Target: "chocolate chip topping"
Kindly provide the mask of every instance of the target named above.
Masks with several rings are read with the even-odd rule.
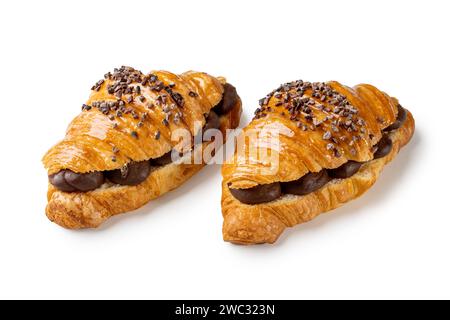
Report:
[[[84,104],[82,106],[82,111],[88,111],[92,109],[92,106]]]
[[[309,173],[297,180],[289,182],[282,183],[282,189],[283,193],[299,195],[305,195],[309,193],[313,192],[319,189],[327,183],[330,179],[327,173],[327,170],[322,170],[317,173]]]
[[[92,86],[91,90],[99,91],[103,83],[104,83],[104,79],[99,80],[94,86]]]
[[[247,189],[237,189],[229,188],[232,195],[241,202],[247,204],[255,204],[273,201],[281,196],[281,187],[280,183],[276,182],[275,183],[260,185]]]
[[[105,172],[106,176],[111,182],[122,185],[130,185],[132,186],[137,185],[145,180],[148,176],[150,172],[150,165],[149,161],[143,161],[139,162],[133,162],[126,165],[120,169]]]
[[[169,87],[166,87],[165,89],[169,94],[175,102],[176,103],[178,107],[183,108],[184,106],[184,99],[181,94],[178,93],[174,91]]]
[[[286,83],[271,92],[259,101],[260,107],[255,112],[254,119],[258,119],[266,116],[268,112],[276,111],[282,116],[288,117],[291,121],[295,122],[297,127],[304,131],[312,130],[310,131],[322,130],[322,138],[326,141],[332,141],[324,144],[326,150],[336,157],[342,156],[342,147],[351,140],[344,140],[341,132],[347,132],[354,136],[359,137],[367,132],[365,121],[359,115],[359,110],[351,104],[347,97],[341,94],[326,83],[318,83],[320,82],[311,83],[300,80],[292,82]],[[273,110],[269,103],[274,98],[273,104],[278,110]]]
[[[142,83],[144,77],[143,73],[131,67],[123,66],[118,69],[114,69],[113,74],[109,73],[105,75],[105,79],[112,80],[112,83],[108,84],[107,89],[108,93],[113,94],[118,98],[121,98],[123,94],[129,94],[136,90],[134,87],[130,86],[133,83]],[[140,91],[140,87],[138,90]]]
[[[105,85],[106,92],[114,96],[106,100],[93,101],[91,105],[82,105],[82,111],[88,111],[95,108],[108,117],[111,121],[129,114],[136,120],[136,130],[129,133],[135,138],[138,139],[140,128],[144,127],[148,114],[147,112],[142,113],[140,105],[152,110],[155,106],[161,108],[165,114],[162,124],[165,126],[169,126],[172,120],[177,125],[183,117],[182,109],[185,104],[185,99],[180,93],[175,91],[176,84],[172,82],[166,84],[162,81],[154,74],[145,75],[141,72],[131,67],[124,66],[114,69],[113,73],[109,72],[90,89],[98,91]],[[155,99],[147,97],[145,90],[149,90],[159,93]],[[189,94],[192,97],[197,97],[197,93],[190,91]],[[117,124],[113,123],[113,128],[117,128]]]

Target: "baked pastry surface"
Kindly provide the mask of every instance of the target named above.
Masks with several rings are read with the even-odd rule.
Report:
[[[241,101],[237,95],[228,109],[224,111],[225,88],[229,87],[224,78],[216,78],[204,73],[191,71],[178,75],[165,71],[156,71],[146,74],[129,67],[123,67],[108,74],[93,86],[90,98],[82,108],[82,112],[69,125],[64,139],[49,150],[42,160],[51,178],[63,171],[73,172],[82,176],[98,172],[108,174],[120,171],[132,164],[151,163],[148,176],[140,183],[118,184],[105,178],[99,186],[94,189],[83,192],[78,190],[62,191],[50,183],[48,188],[46,214],[50,220],[66,228],[79,228],[96,227],[113,215],[137,209],[149,201],[179,186],[198,171],[205,165],[201,148],[195,148],[187,151],[171,136],[174,130],[181,129],[189,133],[191,140],[203,130],[208,128],[208,117],[213,113],[217,119],[214,127],[220,130],[226,140],[226,130],[238,127],[241,111]],[[166,162],[154,166],[152,161],[164,158],[173,151],[184,153],[180,163]],[[200,152],[201,163],[182,160],[193,157]],[[204,148],[210,144],[223,142],[200,141]],[[213,108],[218,114],[212,112]]]
[[[244,130],[244,134],[249,131],[261,131],[265,128],[288,128],[289,135],[280,134],[277,148],[267,147],[267,132],[252,139],[250,144],[243,144],[234,157],[222,167],[223,180],[222,191],[223,237],[225,241],[242,244],[271,243],[276,241],[285,228],[308,221],[322,213],[336,208],[361,195],[374,184],[384,166],[394,158],[402,146],[408,143],[414,133],[414,120],[410,112],[398,105],[398,101],[370,85],[363,84],[350,88],[337,82],[313,83],[295,81],[281,86],[262,99],[254,119]],[[270,155],[277,154],[278,164],[273,164],[265,149],[270,149]],[[258,151],[266,151],[261,153],[250,153],[251,146]],[[322,173],[328,178],[317,184]],[[267,192],[266,198],[261,192]]]

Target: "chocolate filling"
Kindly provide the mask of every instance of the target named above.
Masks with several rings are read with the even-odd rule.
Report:
[[[144,181],[150,173],[152,166],[164,166],[172,163],[171,151],[158,158],[147,161],[135,162],[130,163],[120,169],[108,171],[97,171],[89,173],[76,173],[70,170],[62,170],[55,174],[49,175],[49,182],[58,189],[65,192],[84,192],[93,190],[101,186],[104,182],[105,178],[114,183],[122,185],[136,185]],[[218,129],[220,126],[220,118],[218,114],[223,115],[229,112],[235,107],[238,97],[235,87],[227,83],[224,86],[224,92],[223,97],[219,104],[210,111],[206,118],[206,122],[201,132],[203,138],[203,133],[209,129]]]
[[[325,169],[317,173],[309,173],[297,180],[288,182],[281,183],[282,187],[283,193],[287,194],[304,195],[315,191],[319,189],[328,182],[329,182],[330,178],[326,170]]]
[[[222,100],[221,100],[217,106],[215,106],[212,110],[219,115],[223,115],[226,114],[232,110],[238,101],[238,97],[236,89],[232,84],[226,83],[224,86],[224,92]]]
[[[269,202],[278,198],[281,196],[281,186],[279,182],[275,182],[275,183],[259,185],[252,188],[246,189],[229,189],[232,195],[241,202],[247,204],[256,204],[260,203]]]
[[[383,136],[380,140],[375,147],[374,159],[378,159],[383,157],[389,154],[392,149],[392,141],[387,135],[383,135]]]
[[[89,173],[76,173],[70,170],[62,170],[57,173],[49,176],[49,180],[51,184],[61,191],[70,192],[78,191],[85,192],[95,189],[102,185],[104,181],[104,177],[103,173],[98,171]]]
[[[328,173],[331,178],[342,179],[344,179],[352,176],[358,172],[363,163],[354,161],[349,161],[337,168],[328,170]]]
[[[401,127],[404,122],[405,122],[407,117],[407,113],[405,109],[399,104],[397,107],[398,108],[398,112],[396,121],[384,130],[385,131],[387,132],[395,130]]]
[[[152,166],[164,166],[168,164],[172,163],[172,158],[171,156],[172,150],[162,156],[158,158],[152,159],[150,161]]]
[[[220,119],[218,115],[213,111],[211,110],[206,118],[206,122],[202,130],[204,132],[208,130],[209,129],[218,129],[220,126]]]
[[[277,182],[265,185],[260,185],[247,189],[237,189],[229,188],[231,194],[240,201],[246,204],[258,204],[275,200],[283,194],[305,195],[314,192],[322,187],[331,180],[336,179],[343,179],[351,177],[359,171],[363,163],[350,160],[338,168],[332,169],[324,169],[317,173],[309,173],[297,180],[286,182]],[[393,145],[392,141],[387,134],[383,134],[382,138],[374,147],[374,160],[384,157],[391,152]],[[398,105],[398,116],[396,121],[390,126],[383,131],[388,132],[400,128],[402,124],[406,121],[407,113],[404,108]],[[279,186],[281,186],[281,192],[279,192]]]
[[[140,162],[133,162],[126,165],[120,169],[105,172],[105,175],[111,182],[122,185],[128,185],[133,186],[137,185],[145,180],[148,176],[150,172],[150,161],[142,161]]]

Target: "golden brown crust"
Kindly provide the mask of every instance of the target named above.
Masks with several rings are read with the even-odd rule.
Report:
[[[134,210],[142,206],[151,200],[179,186],[201,169],[205,164],[178,164],[172,163],[152,171],[146,180],[137,186],[106,185],[101,188],[88,192],[78,192],[68,193],[59,191],[49,184],[48,201],[46,212],[48,218],[59,225],[70,229],[89,228],[97,227],[108,218],[114,215]],[[224,139],[226,139],[226,130],[235,128],[238,126],[242,108],[240,98],[237,104],[231,112],[221,117],[221,129]],[[210,143],[204,142],[204,147]]]
[[[407,119],[401,128],[388,134],[393,142],[393,147],[388,156],[374,160],[372,148],[381,138],[381,130],[393,123],[397,116],[397,100],[388,96],[371,85],[360,85],[351,89],[335,82],[328,83],[335,90],[347,97],[350,102],[360,110],[358,114],[364,121],[364,131],[359,141],[353,145],[357,151],[354,155],[346,145],[341,147],[341,157],[332,157],[325,151],[320,130],[298,131],[290,120],[282,116],[271,100],[267,102],[273,109],[267,116],[254,120],[245,130],[256,128],[258,130],[268,123],[281,123],[295,132],[293,137],[281,137],[281,146],[279,170],[272,173],[267,170],[260,175],[254,173],[262,167],[261,161],[248,164],[247,153],[233,162],[224,165],[222,173],[224,177],[222,187],[223,236],[225,241],[242,244],[271,243],[275,242],[284,229],[310,220],[322,213],[338,207],[347,202],[360,196],[375,183],[383,167],[395,157],[401,147],[411,139],[414,131],[414,120],[411,113],[407,112]],[[230,183],[236,188],[248,188],[258,184],[296,180],[308,172],[317,172],[325,168],[336,168],[349,160],[366,162],[356,174],[346,179],[334,179],[318,190],[305,196],[285,195],[275,201],[254,205],[249,205],[242,203],[231,195],[228,187]]]

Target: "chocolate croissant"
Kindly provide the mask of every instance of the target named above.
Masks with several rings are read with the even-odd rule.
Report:
[[[226,130],[238,127],[241,111],[241,101],[234,87],[221,77],[216,78],[205,73],[191,71],[178,75],[165,71],[154,71],[146,75],[130,67],[121,67],[106,75],[92,87],[90,98],[82,107],[82,112],[70,123],[64,139],[49,150],[42,159],[49,176],[47,216],[50,220],[66,228],[81,228],[96,227],[113,215],[136,209],[153,199],[179,186],[203,167],[205,162],[202,152],[211,144],[225,142]],[[214,128],[221,130],[221,139],[202,139],[202,133]],[[177,130],[187,134],[190,143],[182,145],[171,136]]]
[[[225,241],[242,244],[274,243],[285,228],[309,221],[322,213],[336,208],[347,202],[360,196],[374,184],[384,166],[394,158],[401,147],[408,143],[414,133],[414,120],[410,112],[401,106],[396,99],[370,85],[363,84],[350,88],[334,81],[326,83],[310,83],[299,80],[282,85],[262,99],[253,119],[241,134],[248,137],[222,169],[223,180],[222,189],[223,237]]]

